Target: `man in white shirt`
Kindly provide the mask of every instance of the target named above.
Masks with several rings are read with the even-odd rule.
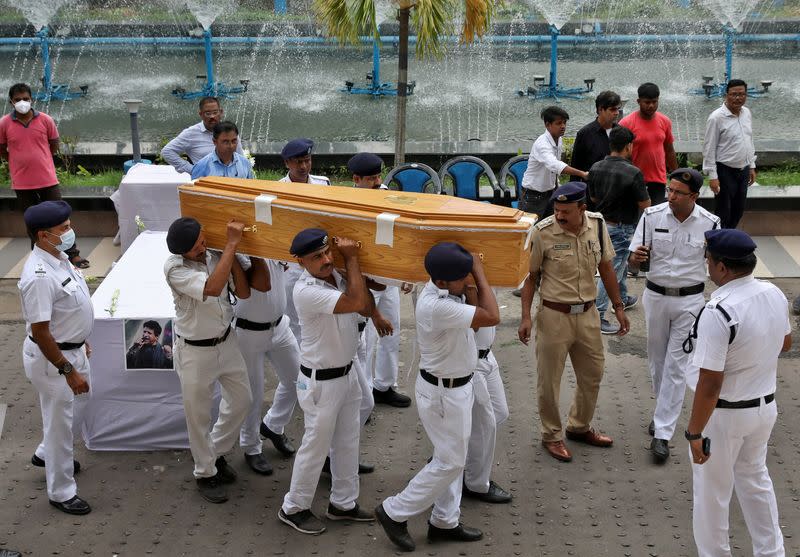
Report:
[[[224,112],[218,99],[214,97],[203,97],[199,103],[199,115],[202,121],[185,129],[180,134],[165,145],[161,152],[162,158],[179,172],[185,172],[191,175],[194,165],[207,155],[214,150],[213,133],[214,126],[222,120]],[[236,149],[236,153],[243,154],[241,142],[239,142]],[[186,155],[190,161],[185,160],[181,155]]]
[[[562,137],[565,133],[569,115],[565,110],[557,106],[549,106],[542,110],[541,117],[545,125],[546,131],[538,137],[532,146],[527,167],[522,180],[522,192],[518,204],[518,208],[523,211],[537,214],[540,220],[548,215],[548,206],[551,193],[558,184],[558,176],[562,174],[572,175],[584,180],[588,179],[588,173],[570,166],[562,161],[563,145]]]
[[[472,380],[478,357],[474,329],[482,327],[493,327],[499,323],[499,310],[494,293],[488,283],[480,260],[455,243],[442,242],[431,247],[425,258],[425,267],[431,279],[422,290],[416,305],[417,340],[420,353],[420,374],[416,382],[416,400],[420,418],[433,447],[433,457],[417,474],[402,492],[386,499],[375,510],[376,517],[391,541],[402,551],[413,551],[416,546],[407,529],[407,520],[434,506],[428,524],[428,541],[479,541],[484,534],[478,529],[465,526],[459,522],[463,472],[467,456],[474,398]],[[464,299],[471,276],[477,288],[476,306],[466,304]]]
[[[693,482],[693,531],[699,557],[731,556],[728,515],[731,496],[734,490],[751,538],[753,557],[783,557],[785,553],[775,494],[766,463],[768,443],[778,414],[775,400],[777,379],[777,358],[792,347],[787,299],[777,287],[766,281],[757,280],[751,275],[758,261],[754,253],[756,245],[746,233],[736,230],[713,230],[706,233],[708,270],[711,280],[719,287],[699,315],[688,343],[696,342],[692,362],[699,372],[692,412],[685,435],[690,444]]]
[[[707,121],[703,149],[703,170],[709,177],[709,185],[715,195],[716,201],[715,214],[720,217],[722,228],[736,228],[743,214],[748,188],[756,179],[756,158],[752,133],[752,116],[748,108],[744,106],[747,96],[747,84],[741,79],[732,79],[727,83],[724,104],[710,114]]]
[[[669,456],[669,443],[675,430],[684,399],[689,358],[682,347],[693,322],[693,317],[703,305],[703,293],[706,276],[704,258],[704,232],[719,227],[719,219],[695,203],[704,179],[702,175],[694,169],[679,168],[672,173],[667,188],[668,202],[645,209],[630,243],[628,264],[636,272],[643,261],[649,261],[649,269],[643,299],[647,331],[647,356],[656,403],[649,431],[654,437],[651,443],[652,458],[662,465]]]

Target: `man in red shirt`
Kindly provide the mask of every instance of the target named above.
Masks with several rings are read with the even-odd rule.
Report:
[[[31,109],[32,96],[30,87],[23,83],[16,83],[9,90],[9,102],[15,108],[12,112],[0,118],[0,158],[8,159],[12,187],[17,197],[20,208],[23,212],[29,207],[48,200],[58,200],[62,198],[55,169],[53,157],[59,150],[59,135],[54,121],[48,114]],[[81,257],[77,246],[74,245],[66,251],[72,264],[80,268],[89,268],[89,262]]]
[[[657,85],[650,83],[644,83],[637,89],[639,110],[623,118],[618,124],[631,130],[635,136],[631,160],[643,173],[652,206],[665,202],[666,175],[678,167],[677,160],[673,144],[672,124],[670,119],[658,111],[660,91]]]

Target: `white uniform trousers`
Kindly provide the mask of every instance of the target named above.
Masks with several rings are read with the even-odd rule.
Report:
[[[471,426],[471,418],[474,394],[472,381],[461,387],[447,388],[441,385],[433,385],[418,376],[416,383],[416,402],[421,421],[433,446],[433,459],[418,472],[403,491],[383,501],[383,508],[392,520],[403,522],[423,512],[433,505],[430,523],[438,528],[453,528],[458,526],[459,520],[463,475]]]
[[[352,369],[346,376],[328,380],[318,381],[314,378],[316,371],[312,372],[312,379],[301,374],[298,378],[297,397],[304,414],[305,431],[294,461],[290,489],[284,498],[282,508],[288,514],[310,509],[325,459],[330,453],[331,482],[330,503],[340,509],[348,510],[354,508],[359,492],[358,464],[360,435],[359,410],[361,395],[357,374]]]
[[[729,505],[734,489],[751,538],[754,557],[783,557],[785,553],[775,494],[766,464],[767,446],[777,415],[776,402],[765,404],[759,407],[744,409],[715,409],[702,434],[711,439],[711,455],[704,465],[693,464],[693,529],[699,557],[728,557],[732,555],[729,543]]]
[[[359,411],[360,425],[365,425],[374,408],[374,397],[372,391],[372,381],[367,372],[366,361],[366,351],[367,353],[365,335],[362,331],[360,337],[356,356],[353,361],[353,369],[356,373],[361,393],[361,399]]]
[[[398,374],[400,339],[400,291],[399,287],[388,286],[385,291],[373,292],[377,308],[386,319],[391,323],[394,330],[393,334],[383,337],[379,336],[372,320],[371,319],[365,332],[367,349],[366,358],[366,366],[367,376],[371,378],[373,387],[380,391],[385,391],[396,385]]]
[[[703,293],[689,296],[667,296],[645,289],[643,296],[647,333],[647,348],[649,369],[656,401],[653,418],[655,425],[655,438],[667,440],[672,439],[682,407],[686,388],[687,368],[690,364],[690,355],[684,352],[682,346],[690,332],[696,315],[704,305]]]
[[[265,359],[269,361],[279,380],[270,409],[263,417],[263,423],[273,432],[283,434],[285,426],[289,423],[297,400],[296,391],[296,382],[299,371],[299,347],[289,325],[289,320],[284,315],[277,327],[264,331],[256,331],[236,328],[237,341],[247,368],[253,401],[240,432],[240,445],[249,456],[262,453],[262,443],[260,435],[260,425],[262,421],[262,408],[264,389],[264,367]]]
[[[194,476],[199,479],[216,475],[215,459],[233,450],[241,426],[252,404],[252,398],[246,367],[234,335],[230,334],[224,342],[213,347],[201,347],[189,345],[181,338],[176,338],[174,346],[174,358],[175,368],[180,380],[191,452],[194,460]],[[211,412],[216,382],[220,384],[222,397],[219,409],[219,417],[211,430]]]
[[[53,365],[49,363],[37,345],[26,336],[23,345],[23,366],[27,377],[39,394],[43,434],[42,441],[34,453],[46,462],[45,472],[48,498],[56,502],[64,502],[74,497],[77,493],[77,485],[73,476],[73,454],[74,438],[80,434],[86,404],[88,400],[88,395],[75,396],[64,378]],[[83,347],[62,352],[74,367],[75,371],[86,375],[89,381],[90,366]]]
[[[474,400],[472,411],[472,426],[469,441],[464,474],[464,483],[470,490],[485,494],[489,488],[494,457],[497,427],[505,421],[509,415],[505,391],[498,364],[491,350],[486,358],[480,359],[473,378]]]

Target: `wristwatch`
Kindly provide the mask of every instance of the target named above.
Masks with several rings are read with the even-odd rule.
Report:
[[[611,307],[615,310],[622,308],[623,310],[625,307],[625,306],[624,302],[620,301],[621,302],[614,303]]]
[[[73,370],[74,369],[72,365],[69,361],[68,361],[63,364],[57,368],[59,374],[64,375],[70,374]]]
[[[685,438],[689,441],[698,440],[702,438],[702,432],[700,433],[694,434],[690,433],[688,429],[686,430],[685,431]]]

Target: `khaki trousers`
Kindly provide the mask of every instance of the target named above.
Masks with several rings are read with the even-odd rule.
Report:
[[[559,407],[560,386],[567,355],[569,355],[575,372],[577,386],[569,415],[567,429],[581,433],[588,430],[594,413],[600,384],[604,369],[604,350],[601,338],[599,314],[595,306],[580,314],[565,314],[540,305],[536,317],[535,349],[538,375],[537,388],[542,440],[547,442],[561,440],[563,436]]]

